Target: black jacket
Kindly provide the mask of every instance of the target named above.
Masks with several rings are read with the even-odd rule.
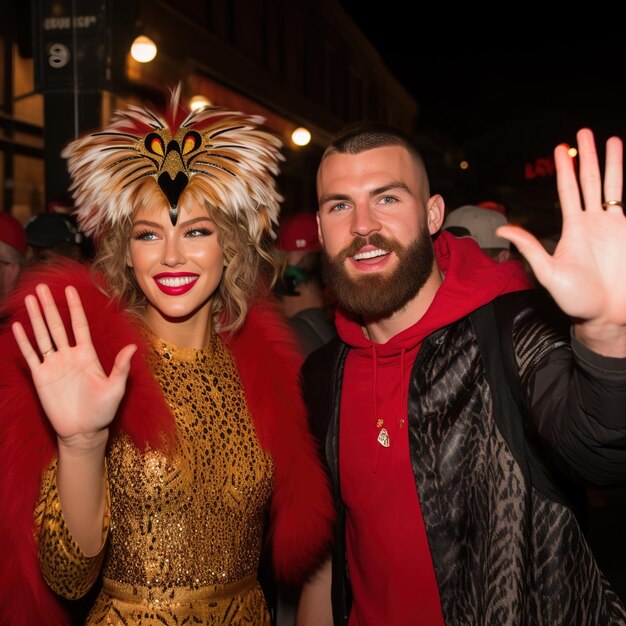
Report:
[[[414,364],[409,385],[408,417],[411,463],[425,523],[446,625],[497,625],[594,626],[626,624],[626,610],[598,568],[571,506],[571,479],[595,485],[614,485],[626,483],[626,359],[601,358],[563,332],[563,317],[540,292],[519,292],[501,296],[481,309],[431,335],[424,342]],[[311,355],[302,369],[305,398],[310,411],[311,427],[321,443],[333,486],[338,520],[333,558],[333,610],[336,625],[347,624],[351,600],[345,553],[345,509],[341,500],[338,456],[340,399],[343,370],[349,347],[337,339]]]

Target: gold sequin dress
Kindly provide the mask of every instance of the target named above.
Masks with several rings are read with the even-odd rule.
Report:
[[[273,466],[271,457],[260,448],[234,359],[220,338],[214,335],[207,350],[182,349],[151,336],[150,364],[176,419],[178,452],[172,461],[154,449],[141,453],[125,434],[113,440],[107,459],[109,505],[103,532],[107,542],[99,555],[90,558],[83,556],[66,529],[55,485],[55,465],[49,469],[42,484],[42,497],[35,514],[41,527],[39,539],[40,565],[49,586],[66,597],[79,597],[86,593],[103,567],[103,587],[87,619],[87,625],[102,624],[155,626],[191,624],[270,625],[270,614],[256,578],[272,484]]]

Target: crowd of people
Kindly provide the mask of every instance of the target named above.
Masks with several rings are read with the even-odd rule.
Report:
[[[447,210],[444,197],[430,186],[426,165],[411,138],[392,126],[372,121],[350,124],[334,136],[317,170],[318,210],[282,217],[276,179],[283,158],[280,143],[258,117],[217,107],[184,111],[177,88],[166,112],[132,107],[118,111],[106,128],[71,141],[64,152],[72,182],[72,216],[42,216],[24,227],[8,214],[0,214],[1,353],[0,380],[0,624],[35,624],[216,624],[272,626],[435,626],[508,624],[626,626],[626,607],[596,560],[579,506],[583,490],[626,485],[626,286],[620,276],[626,259],[621,139],[608,139],[602,173],[592,130],[578,131],[579,170],[562,145],[554,150],[563,226],[560,239],[550,252],[528,231],[509,224],[502,204],[484,203]]]

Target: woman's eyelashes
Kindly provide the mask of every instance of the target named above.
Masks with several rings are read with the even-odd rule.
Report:
[[[215,231],[209,227],[202,227],[192,226],[183,231],[183,237],[195,238],[196,237],[204,237],[212,235]],[[160,238],[160,236],[156,231],[144,229],[136,231],[132,235],[133,240],[140,240],[151,241]]]
[[[152,240],[158,237],[154,231],[146,230],[140,230],[132,233],[132,238],[136,240]]]
[[[206,227],[193,227],[186,230],[185,235],[187,237],[193,237],[210,236],[214,232],[212,228]]]

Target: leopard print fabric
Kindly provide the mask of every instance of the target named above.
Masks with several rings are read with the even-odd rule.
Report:
[[[623,626],[626,622],[625,609],[597,566],[571,508],[536,489],[524,471],[494,419],[494,394],[486,382],[484,364],[468,318],[441,332],[423,348],[416,362],[409,392],[409,412],[417,418],[410,421],[411,459],[434,563],[446,625]],[[526,328],[516,328],[516,354],[526,376],[548,347],[561,346],[550,330],[531,320]]]

